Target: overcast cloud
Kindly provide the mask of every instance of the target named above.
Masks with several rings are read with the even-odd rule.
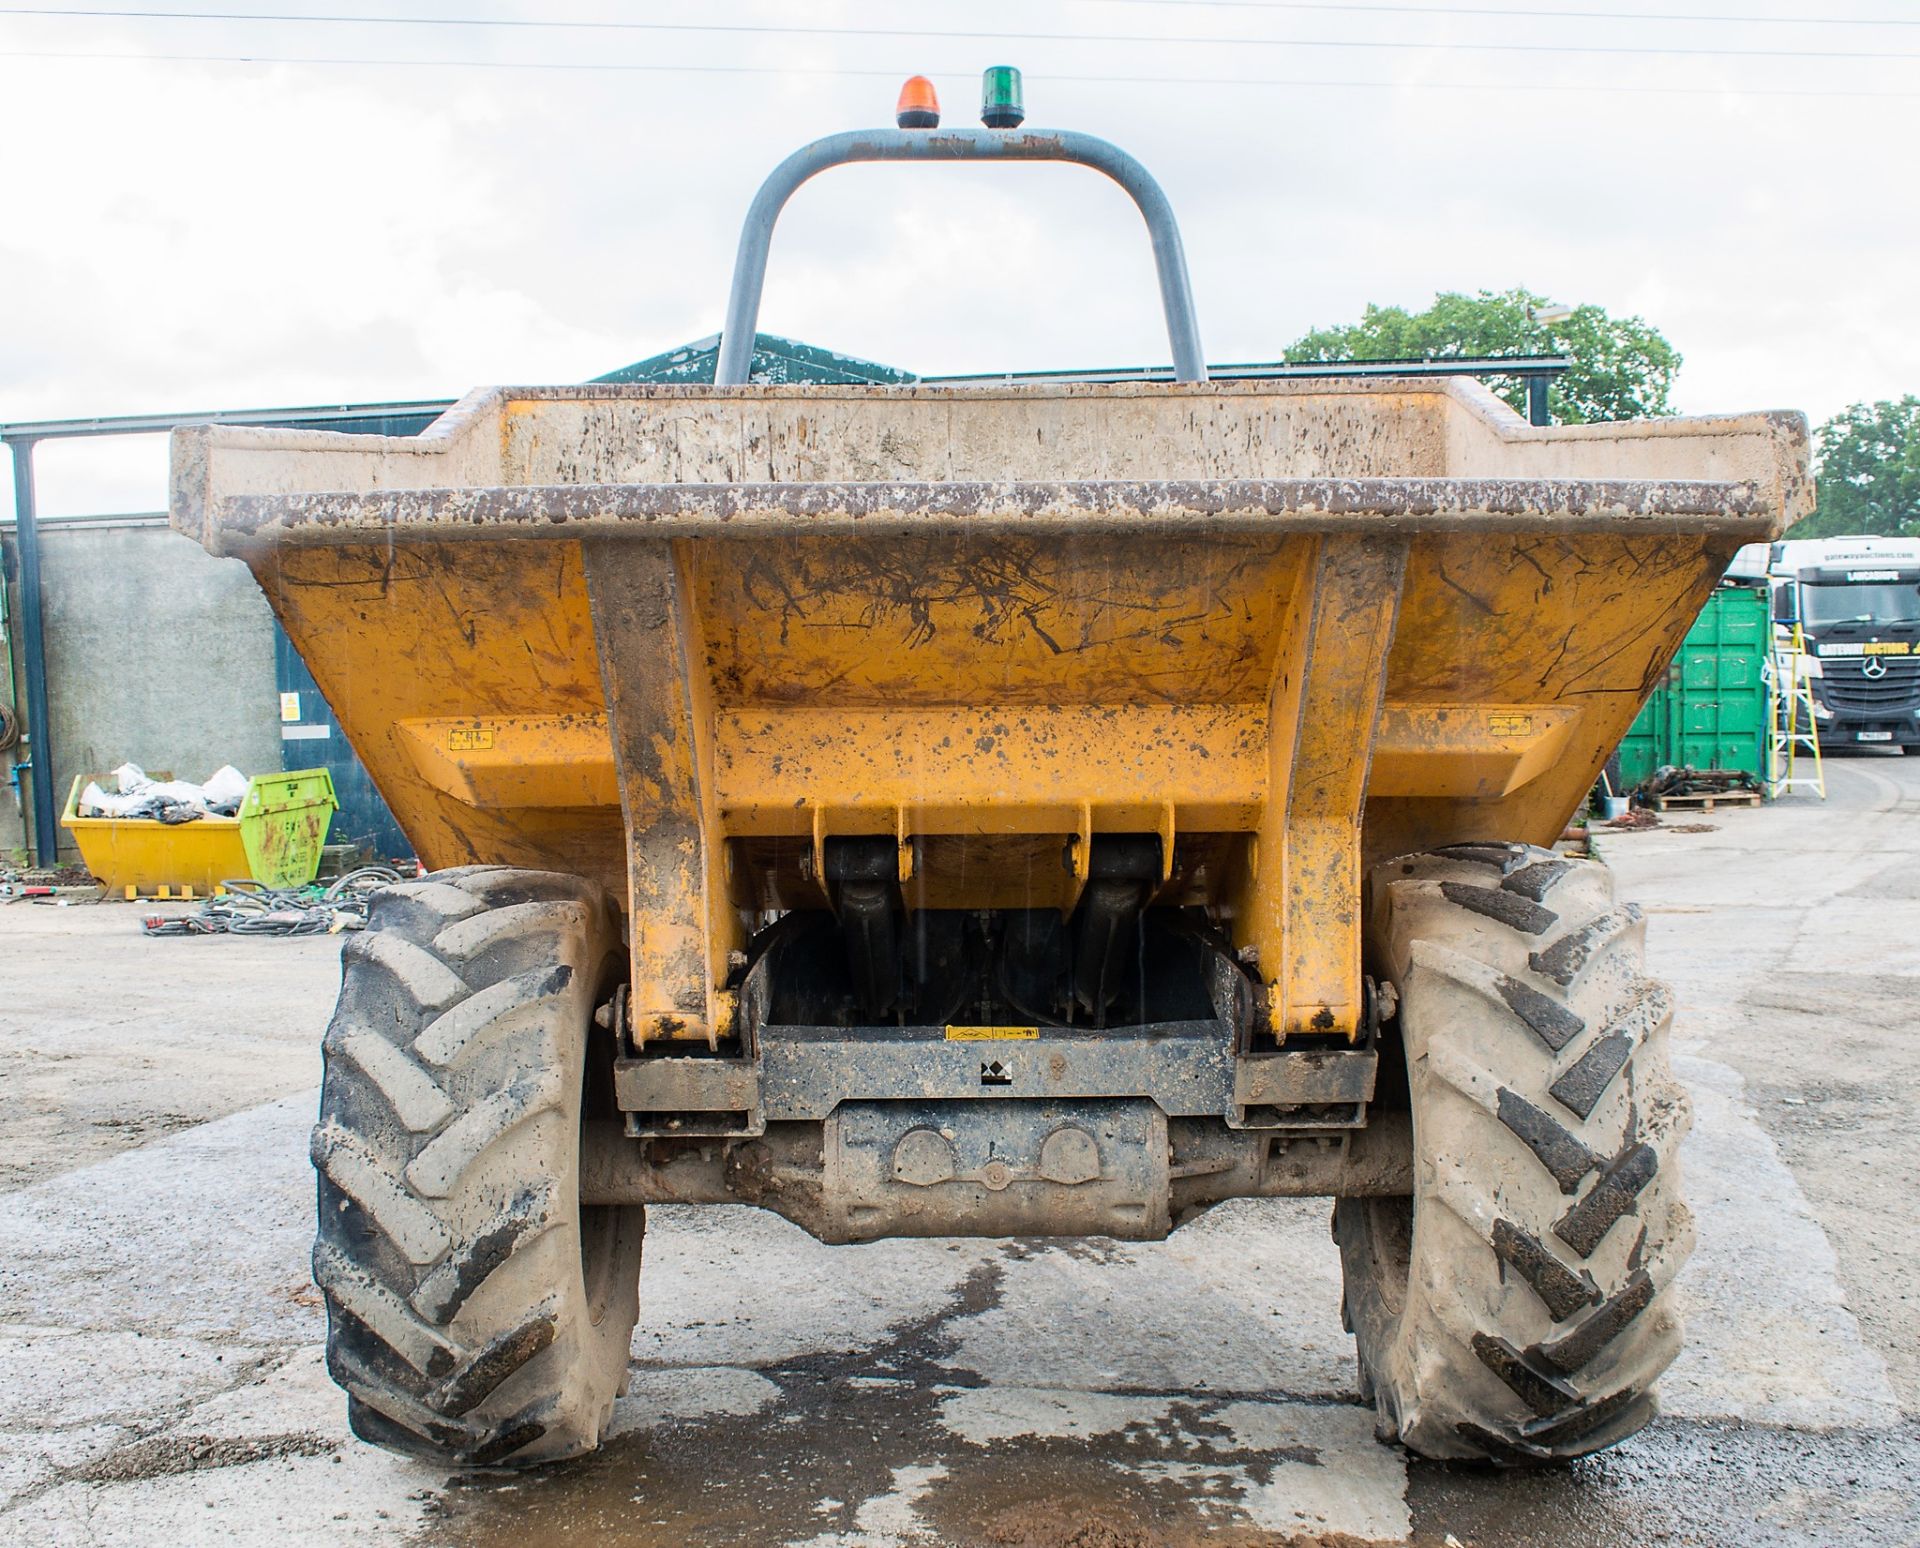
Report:
[[[453,396],[476,384],[575,381],[718,329],[740,216],[761,176],[806,138],[888,121],[899,77],[932,74],[951,123],[973,123],[980,66],[1023,65],[1032,122],[1103,133],[1138,154],[1163,182],[1181,219],[1209,358],[1271,359],[1308,327],[1353,320],[1368,301],[1420,307],[1438,290],[1516,286],[1648,318],[1686,354],[1675,397],[1683,412],[1788,407],[1822,419],[1849,402],[1920,391],[1915,158],[1920,102],[1920,25],[1847,26],[1829,16],[1920,22],[1903,0],[1686,0],[1692,22],[1232,5],[1065,0],[901,0],[823,4],[306,0],[286,11],[967,31],[981,38],[575,31],[0,15],[0,132],[9,148],[6,216],[0,218],[0,419]],[[1124,194],[1080,168],[863,168],[832,172],[796,197],[777,235],[761,327],[923,372],[1165,361],[1146,239]],[[46,511],[156,509],[164,500],[164,448],[153,442],[44,447],[37,462]],[[1783,52],[1787,57],[1684,53],[1545,53],[1305,46],[1309,39]],[[167,55],[671,66],[630,71],[166,60]],[[1489,0],[1488,7],[1672,12],[1649,0]],[[1262,78],[1262,86],[1064,80],[1091,75]],[[1295,41],[1288,45],[1101,41],[1116,34]],[[1073,33],[1074,41],[1007,40],[1019,32]],[[1819,26],[1757,20],[1820,14]],[[722,65],[774,74],[692,73]]]

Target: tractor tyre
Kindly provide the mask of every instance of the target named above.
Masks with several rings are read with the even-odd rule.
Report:
[[[1383,1049],[1381,1101],[1410,1105],[1415,1156],[1412,1198],[1338,1200],[1333,1225],[1344,1263],[1346,1320],[1357,1341],[1363,1393],[1376,1405],[1379,1435],[1426,1457],[1531,1464],[1565,1461],[1610,1446],[1641,1428],[1656,1412],[1653,1384],[1679,1351],[1682,1332],[1669,1287],[1693,1245],[1693,1219],[1678,1195],[1677,1152],[1690,1120],[1689,1102],[1669,1070],[1670,993],[1643,973],[1644,927],[1636,905],[1614,903],[1611,874],[1603,865],[1521,845],[1466,844],[1380,864],[1370,875],[1368,938],[1372,972],[1397,990],[1397,1049]]]
[[[318,1232],[312,1267],[328,1309],[327,1368],[347,1394],[350,1426],[361,1439],[438,1464],[460,1467],[525,1466],[577,1455],[598,1445],[626,1372],[637,1303],[644,1209],[579,1204],[582,1121],[612,1114],[612,1039],[593,1019],[624,972],[625,955],[615,913],[601,889],[575,876],[480,867],[445,871],[374,894],[367,928],[344,945],[342,990],[325,1041],[325,1076],[311,1154],[318,1173]]]

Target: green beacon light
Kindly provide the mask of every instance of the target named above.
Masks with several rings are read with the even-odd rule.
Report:
[[[981,118],[984,125],[993,129],[1015,129],[1025,120],[1021,74],[1018,68],[1009,66],[988,67],[983,73]]]

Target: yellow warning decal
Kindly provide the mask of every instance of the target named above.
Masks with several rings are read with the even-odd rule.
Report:
[[[1827,642],[1815,644],[1814,653],[1823,658],[1856,658],[1869,655],[1913,655],[1912,641],[1877,641],[1861,643],[1845,643]]]
[[[1039,1037],[1039,1028],[1031,1026],[1013,1026],[1005,1027],[948,1025],[945,1029],[946,1041],[961,1041],[1035,1040]]]
[[[1487,728],[1489,735],[1497,737],[1520,737],[1531,736],[1534,732],[1534,717],[1526,714],[1512,714],[1494,713],[1487,716]]]
[[[494,747],[494,732],[490,727],[475,726],[451,728],[448,733],[448,748],[450,752],[460,752],[490,750]]]

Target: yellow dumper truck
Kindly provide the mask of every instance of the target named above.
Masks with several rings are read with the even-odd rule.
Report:
[[[1552,849],[1737,546],[1774,536],[1810,503],[1805,421],[1783,413],[1536,429],[1469,380],[1207,381],[1172,212],[1139,163],[1088,135],[1006,128],[873,130],[817,141],[770,177],[749,215],[714,385],[510,388],[475,392],[416,439],[209,426],[176,432],[173,522],[215,552],[245,559],[432,874],[383,891],[347,948],[313,1150],[320,1196],[314,1271],[330,1310],[329,1361],[362,1438],[456,1465],[530,1465],[594,1448],[621,1387],[635,1320],[646,1204],[750,1202],[837,1244],[901,1235],[1074,1235],[1154,1240],[1229,1197],[1330,1195],[1364,1390],[1385,1436],[1431,1457],[1550,1461],[1603,1448],[1645,1424],[1680,1335],[1669,1289],[1693,1236],[1674,1171],[1689,1108],[1668,1067],[1669,994],[1643,974],[1641,911],[1615,899],[1605,867]],[[1176,363],[1173,380],[948,386],[765,386],[746,380],[772,221],[791,190],[821,169],[859,160],[1069,160],[1104,172],[1132,193],[1151,230]]]

